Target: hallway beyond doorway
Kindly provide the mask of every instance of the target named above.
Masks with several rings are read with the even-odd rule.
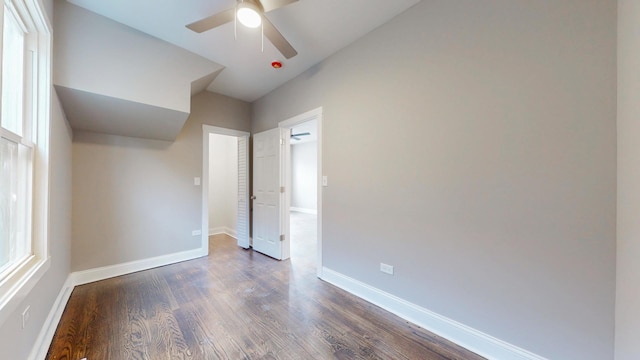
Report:
[[[295,211],[291,211],[290,216],[291,255],[292,261],[299,263],[303,262],[310,266],[317,267],[317,215]]]

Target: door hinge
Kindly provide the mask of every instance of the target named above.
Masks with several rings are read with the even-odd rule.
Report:
[[[286,235],[282,234],[280,236],[280,241],[284,241],[285,240],[285,236]]]
[[[281,186],[283,187],[280,187],[280,193],[284,193],[285,191],[285,187]]]

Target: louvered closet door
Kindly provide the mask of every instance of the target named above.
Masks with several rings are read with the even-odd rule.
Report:
[[[236,233],[238,246],[245,248],[249,248],[250,244],[249,237],[249,213],[248,192],[249,188],[248,179],[248,137],[238,137],[238,199],[237,226]]]

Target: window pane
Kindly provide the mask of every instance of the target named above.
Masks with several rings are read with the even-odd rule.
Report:
[[[1,122],[2,127],[22,136],[22,128],[24,66],[24,54],[25,34],[21,29],[11,11],[5,5],[4,12],[2,66],[2,101]]]
[[[31,183],[29,167],[31,163],[31,149],[21,144],[17,144],[4,138],[0,138],[0,280],[3,276],[2,272],[27,256],[31,254],[30,227],[28,208]]]
[[[18,145],[3,138],[0,138],[0,239],[0,269],[5,268],[11,261],[13,257],[12,254],[16,242],[17,216],[17,177],[16,175],[18,167]]]

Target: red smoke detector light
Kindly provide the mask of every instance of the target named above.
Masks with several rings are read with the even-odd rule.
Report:
[[[283,64],[279,61],[273,61],[271,64],[272,67],[276,69],[282,68]]]

